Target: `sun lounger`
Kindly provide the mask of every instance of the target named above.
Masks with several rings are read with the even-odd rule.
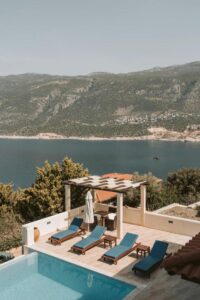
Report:
[[[150,253],[149,256],[146,257],[141,260],[133,266],[132,271],[133,269],[136,275],[137,270],[138,271],[147,275],[150,277],[151,272],[157,267],[159,266],[163,259],[166,254],[167,249],[168,247],[168,243],[161,241],[156,240]]]
[[[79,253],[85,254],[86,251],[98,245],[103,242],[104,239],[103,236],[106,230],[106,227],[99,226],[97,225],[90,235],[86,238],[78,242],[72,246],[71,250],[74,251],[81,252]]]
[[[108,260],[109,260],[115,263],[113,264],[117,264],[117,261],[123,257],[127,255],[135,249],[138,245],[138,242],[137,244],[135,243],[138,237],[138,235],[130,233],[126,233],[126,234],[122,240],[121,240],[120,244],[109,250],[102,256],[103,261]]]
[[[14,258],[14,255],[13,254],[9,252],[3,252],[5,251],[1,252],[0,253],[0,263],[2,263],[10,260]]]
[[[84,219],[75,217],[71,223],[68,229],[63,231],[61,231],[51,236],[49,239],[53,245],[59,245],[63,242],[76,236],[80,234],[81,230],[80,227],[82,224]]]

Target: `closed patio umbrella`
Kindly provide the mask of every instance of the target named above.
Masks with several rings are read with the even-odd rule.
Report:
[[[88,191],[86,195],[86,201],[85,206],[86,204],[85,211],[85,223],[90,224],[94,223],[94,219],[93,206],[93,199],[92,195],[90,191]]]

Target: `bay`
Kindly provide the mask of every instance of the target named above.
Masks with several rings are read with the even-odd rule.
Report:
[[[12,182],[16,188],[30,186],[34,181],[36,173],[36,166],[41,167],[46,159],[52,163],[56,161],[61,162],[65,156],[71,157],[76,162],[82,163],[85,167],[89,169],[90,174],[96,175],[100,175],[105,173],[114,172],[132,173],[136,171],[140,173],[144,173],[151,172],[155,175],[161,178],[166,178],[168,173],[183,167],[200,167],[200,162],[199,158],[200,150],[200,143],[192,143],[160,141],[110,141],[106,140],[100,141],[72,140],[43,140],[9,139],[0,139],[0,182],[7,183]],[[158,156],[158,160],[152,159]]]

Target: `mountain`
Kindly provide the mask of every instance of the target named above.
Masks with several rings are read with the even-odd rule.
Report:
[[[102,137],[117,136],[138,136],[148,134],[148,127],[163,127],[169,130],[184,131],[197,129],[200,122],[200,61],[187,64],[153,69],[138,72],[123,74],[115,74],[100,72],[82,76],[58,76],[42,74],[31,74],[0,76],[0,135],[33,135],[43,132],[52,132],[69,136],[98,136]]]

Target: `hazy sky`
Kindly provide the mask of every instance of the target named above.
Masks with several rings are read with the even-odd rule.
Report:
[[[0,74],[12,74],[30,72],[73,75],[84,74],[97,71],[117,72],[129,72],[157,66],[186,63],[191,61],[200,60],[200,0],[0,0]]]

